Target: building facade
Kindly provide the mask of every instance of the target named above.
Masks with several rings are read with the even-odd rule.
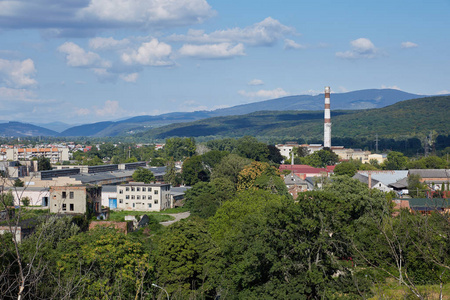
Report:
[[[44,157],[49,158],[51,163],[63,162],[64,161],[69,161],[69,148],[59,148],[53,147],[51,148],[6,148],[0,150],[1,156],[6,160],[14,161],[19,160],[30,160],[36,157]]]
[[[147,211],[159,211],[173,207],[170,192],[170,184],[166,184],[158,183],[148,184],[136,182],[119,185],[117,187],[117,209],[122,210]]]
[[[56,186],[50,188],[50,212],[60,214],[84,214],[86,213],[96,215],[101,213],[101,187],[93,186]]]

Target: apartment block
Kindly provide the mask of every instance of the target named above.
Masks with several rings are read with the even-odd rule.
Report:
[[[136,182],[119,185],[117,187],[117,209],[122,210],[147,211],[160,211],[172,207],[172,202],[170,192],[170,184],[156,183],[148,184]]]

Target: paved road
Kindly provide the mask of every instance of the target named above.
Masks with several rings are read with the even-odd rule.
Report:
[[[164,222],[160,222],[160,224],[164,226],[168,226],[182,219],[188,218],[190,216],[190,212],[188,211],[189,212],[185,212],[173,214],[166,214],[175,218],[174,220]]]

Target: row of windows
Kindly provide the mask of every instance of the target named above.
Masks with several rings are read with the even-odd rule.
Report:
[[[131,195],[126,195],[125,198],[128,199],[138,199],[138,200],[142,198],[143,200],[147,199],[150,200],[152,199],[152,196],[150,195],[147,197],[146,195],[142,195],[142,196],[141,198],[141,195],[133,195],[129,196]]]
[[[123,194],[123,190],[121,188],[119,191],[119,194]],[[143,192],[146,192],[146,188],[144,187],[143,186],[142,191]],[[158,190],[154,190],[154,193],[155,195],[158,194]],[[140,192],[141,190],[139,187],[137,188],[136,189],[137,192]],[[148,188],[148,192],[151,192],[152,190],[152,188]],[[131,190],[133,193],[135,190],[132,186]],[[129,187],[128,188],[127,186],[126,191],[129,191]]]
[[[69,204],[69,211],[74,211],[74,204]],[[62,204],[62,211],[67,211],[67,207],[66,204]]]
[[[132,203],[132,206],[133,208],[137,206],[135,205],[140,205],[141,203],[136,203]],[[150,202],[149,204],[148,202],[148,206],[150,209],[152,204]],[[158,204],[158,200],[156,200],[155,199],[154,204]],[[119,203],[122,204],[123,202],[123,200],[119,200]],[[126,202],[125,205],[127,205],[130,203]],[[142,204],[142,205],[146,205],[146,203],[142,203]]]
[[[75,192],[71,191],[69,193],[69,198],[72,199],[74,198],[74,193]],[[67,198],[67,192],[63,191],[62,194],[62,198]]]

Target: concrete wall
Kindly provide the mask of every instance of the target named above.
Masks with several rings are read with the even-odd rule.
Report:
[[[50,212],[53,213],[82,214],[86,213],[86,196],[87,196],[85,187],[72,187],[55,187],[51,188],[50,193]],[[70,194],[73,193],[73,196]]]

